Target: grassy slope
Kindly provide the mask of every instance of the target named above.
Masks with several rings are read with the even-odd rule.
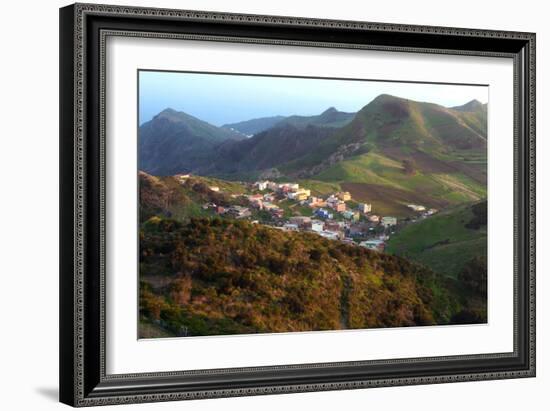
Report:
[[[388,243],[387,252],[403,256],[431,267],[435,271],[455,278],[466,262],[478,255],[487,256],[487,233],[486,226],[476,230],[464,226],[474,217],[470,206],[463,206],[431,217],[421,222],[408,226],[391,238]]]
[[[433,207],[440,208],[478,201],[486,197],[486,130],[484,114],[458,111],[427,103],[423,103],[382,95],[359,111],[352,122],[335,133],[331,138],[324,141],[308,155],[279,167],[283,173],[300,174],[300,168],[321,169],[308,178],[336,185],[351,192],[356,199],[373,203],[378,213],[390,213],[403,216],[412,214],[404,205],[414,202]],[[403,161],[411,162],[415,173],[404,173]],[[320,168],[319,163],[331,156],[337,155],[336,161],[325,162]],[[348,151],[341,149],[348,146]]]
[[[427,206],[438,208],[476,201],[486,197],[486,189],[483,183],[478,182],[454,169],[427,170],[427,166],[420,165],[413,175],[406,174],[401,163],[375,151],[356,156],[340,162],[325,170],[313,178],[324,183],[329,187],[337,186],[351,191],[353,197],[358,200],[372,203],[376,212],[400,215],[411,215],[410,210],[406,208],[406,204],[415,202]]]

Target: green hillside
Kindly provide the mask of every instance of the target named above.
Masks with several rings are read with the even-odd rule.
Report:
[[[478,201],[486,197],[486,188],[484,184],[463,173],[458,169],[450,168],[437,170],[425,164],[421,164],[412,160],[398,161],[374,150],[366,154],[355,156],[337,163],[312,178],[329,183],[336,183],[351,194],[357,201],[372,203],[374,208],[380,213],[403,215],[412,215],[411,210],[405,205],[413,203],[439,209],[458,204]]]
[[[468,125],[482,134],[485,132],[486,134],[487,114],[488,108],[487,104],[483,104],[476,100],[473,100],[461,106],[452,107],[453,110],[458,111],[463,113],[462,118]]]
[[[452,109],[429,103],[417,102],[382,94],[359,111],[351,123],[339,130],[330,138],[324,140],[309,154],[280,166],[279,170],[283,173],[337,185],[348,191],[359,201],[372,203],[376,212],[404,216],[414,214],[405,205],[414,203],[438,209],[477,201],[486,198],[486,152],[487,142],[486,119],[486,105],[471,103]]]
[[[346,158],[376,149],[389,157],[401,161],[411,157],[424,165],[440,168],[450,161],[463,162],[462,155],[469,152],[477,157],[486,153],[487,139],[486,127],[475,113],[451,109],[430,103],[418,102],[388,95],[380,95],[358,112],[349,124],[341,128],[329,139],[323,141],[316,150],[298,161],[294,161],[282,166],[282,169],[291,174],[296,173],[313,175],[322,169]],[[479,120],[476,127],[471,126],[474,117]]]
[[[487,257],[487,237],[486,212],[487,202],[485,201],[472,206],[464,206],[443,212],[417,223],[408,226],[390,238],[386,250],[390,254],[400,255],[428,266],[440,273],[456,278],[463,269],[466,263],[477,257]]]
[[[483,201],[474,205],[464,206],[444,212],[420,222],[410,225],[391,237],[387,245],[386,251],[391,254],[403,256],[410,260],[423,264],[448,277],[448,287],[463,307],[462,311],[454,317],[457,321],[474,322],[487,316],[487,288],[488,284],[487,269],[487,202]]]

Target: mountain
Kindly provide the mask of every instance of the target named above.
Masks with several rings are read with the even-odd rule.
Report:
[[[350,124],[337,130],[330,138],[323,141],[307,155],[277,167],[281,174],[303,179],[322,181],[332,186],[336,184],[348,191],[359,201],[372,203],[377,212],[402,216],[413,215],[407,204],[414,203],[440,209],[456,204],[478,201],[486,197],[486,173],[487,141],[486,106],[481,106],[477,112],[464,112],[429,103],[417,102],[382,94],[360,110]]]
[[[230,135],[214,140],[196,136],[187,138],[195,143],[172,147],[163,140],[158,143],[169,147],[156,147],[161,154],[153,156],[147,150],[140,154],[142,170],[159,175],[166,175],[190,171],[196,174],[222,177],[226,179],[249,180],[260,178],[284,178],[307,181],[308,185],[321,188],[315,194],[326,194],[335,189],[349,190],[356,201],[372,203],[378,213],[401,216],[411,216],[415,213],[406,205],[412,203],[440,209],[459,204],[479,201],[487,196],[487,105],[475,101],[453,108],[381,94],[355,114],[343,113],[331,108],[317,116],[306,117],[294,116],[286,118],[270,128],[245,139]],[[348,122],[342,127],[327,126],[338,121]],[[168,143],[181,143],[186,139],[171,139]],[[231,131],[220,128],[225,134]]]
[[[380,95],[356,114],[339,112],[332,107],[317,116],[290,116],[252,137],[263,141],[272,128],[278,130],[269,134],[278,139],[283,131],[286,139],[292,133],[296,134],[295,139],[304,138],[304,129],[311,126],[318,127],[308,129],[318,133],[318,128],[328,128],[330,135],[306,153],[287,151],[287,156],[276,161],[283,174],[294,176],[312,176],[334,164],[347,158],[374,150],[395,161],[416,161],[420,167],[449,171],[448,160],[459,160],[452,168],[473,169],[464,171],[480,181],[484,178],[473,163],[486,157],[487,137],[487,106],[474,101],[457,108],[447,108],[436,104],[419,102],[387,95]],[[140,156],[142,169],[151,173],[167,174],[209,167],[213,156],[220,157],[221,153],[255,150],[259,142],[232,144],[244,139],[243,135],[223,127],[216,127],[183,113],[166,110],[140,128]],[[258,163],[243,153],[242,158],[249,160],[244,169],[261,171],[266,164],[260,155]],[[464,167],[463,160],[473,167]],[[223,146],[229,141],[228,148]]]
[[[233,175],[238,176],[252,172],[267,172],[274,167],[291,160],[298,159],[315,149],[321,143],[332,135],[333,129],[309,125],[299,128],[286,122],[259,133],[246,140],[228,142],[220,145],[212,153],[212,161],[203,167],[196,170],[199,174],[229,176]]]
[[[446,108],[437,104],[418,102],[386,95],[381,95],[363,109],[357,119],[356,129],[364,127],[366,140],[376,141],[384,145],[393,145],[397,141],[401,145],[405,145],[427,150],[450,151],[454,149],[486,149],[487,137],[487,131],[486,126],[482,132],[472,129],[468,123],[464,121],[467,117],[459,111]],[[375,125],[369,128],[368,124]]]
[[[292,126],[298,128],[304,128],[311,125],[321,127],[339,128],[349,123],[355,115],[355,113],[340,112],[332,106],[320,114],[312,116],[301,116],[297,115],[287,116],[278,116],[258,118],[236,123],[223,125],[222,128],[236,131],[250,137],[274,127]]]
[[[453,110],[465,112],[476,112],[480,110],[486,110],[487,106],[486,104],[483,104],[476,99],[474,99],[462,105],[452,107]]]
[[[332,106],[319,115],[311,116],[301,116],[295,115],[287,117],[278,124],[287,124],[299,128],[311,125],[321,127],[340,128],[351,122],[355,115],[355,113],[340,112]]]
[[[140,126],[139,131],[138,149],[139,155],[139,169],[155,174],[173,174],[190,170],[208,160],[208,154],[213,148],[226,141],[243,139],[245,137],[238,133],[214,126],[183,112],[178,112],[172,109],[166,109],[149,121]]]
[[[332,155],[341,152],[343,156],[349,156],[365,148],[369,150],[376,148],[393,158],[400,160],[407,156],[411,151],[419,151],[429,154],[433,157],[437,154],[451,154],[458,150],[467,150],[482,151],[486,150],[487,140],[486,126],[482,131],[471,127],[466,119],[470,118],[470,113],[465,113],[434,104],[413,101],[388,95],[380,95],[359,111],[348,125],[339,129],[332,138],[319,147],[320,152],[312,153],[303,159],[303,164],[309,166],[321,163]],[[289,170],[303,168],[303,165],[296,165]]]
[[[223,125],[222,128],[236,131],[250,137],[251,136],[266,130],[274,126],[286,118],[283,116],[273,116],[271,117],[266,117],[254,119],[249,120],[235,123],[227,124]]]
[[[483,134],[486,133],[487,127],[487,115],[488,105],[480,103],[478,100],[471,100],[471,101],[461,106],[457,106],[452,108],[454,110],[462,113],[462,119],[472,128]]]
[[[334,133],[334,125],[347,121],[353,114],[340,112],[332,108],[317,116],[306,116],[275,117],[251,120],[248,124],[228,125],[219,128],[184,113],[168,109],[162,112],[152,120],[140,127],[140,169],[154,175],[167,175],[191,171],[195,173],[209,175],[225,175],[267,170],[273,167],[305,155],[313,150],[322,141]],[[242,133],[260,127],[268,127],[249,138]]]

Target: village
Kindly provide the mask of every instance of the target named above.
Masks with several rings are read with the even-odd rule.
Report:
[[[311,190],[293,182],[282,183],[266,180],[253,183],[245,183],[248,189],[247,194],[231,194],[232,199],[241,200],[240,205],[233,205],[226,207],[212,203],[203,204],[203,209],[212,211],[218,215],[238,219],[245,219],[257,224],[262,224],[285,231],[302,231],[314,233],[330,240],[336,240],[378,251],[384,251],[388,239],[400,228],[405,225],[435,214],[438,210],[415,204],[406,205],[416,213],[418,217],[398,220],[395,216],[383,216],[376,213],[371,204],[354,201],[350,193],[346,191],[335,192],[323,197],[312,195]],[[216,186],[209,186],[210,191],[220,192],[220,188]]]

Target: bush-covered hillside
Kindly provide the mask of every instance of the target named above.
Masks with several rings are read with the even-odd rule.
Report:
[[[140,234],[140,299],[141,337],[210,335],[367,328],[442,324],[484,320],[478,314],[464,313],[462,304],[454,297],[442,278],[429,269],[401,258],[370,251],[363,248],[325,239],[317,235],[301,232],[292,233],[246,222],[220,219],[192,218],[187,224],[155,216],[143,222]]]
[[[451,292],[458,300],[464,309],[454,317],[453,321],[464,323],[471,323],[485,321],[487,314],[487,200],[475,204],[464,206],[443,212],[418,223],[412,224],[399,232],[389,240],[387,249],[389,253],[402,256],[427,266],[448,278],[446,282]]]
[[[204,211],[201,206],[205,203],[213,202],[219,205],[226,206],[233,204],[245,204],[241,200],[232,198],[230,194],[242,193],[244,189],[241,184],[207,177],[189,177],[183,184],[174,177],[156,177],[140,171],[139,175],[140,209],[140,221],[144,222],[151,217],[157,216],[183,221],[193,217],[200,217],[212,214]],[[224,192],[213,192],[209,187],[216,185]]]
[[[437,272],[455,278],[463,270],[466,263],[477,257],[487,258],[487,200],[471,205],[466,205],[445,211],[424,220],[408,226],[390,238],[386,251],[392,254],[399,255],[428,266]]]

